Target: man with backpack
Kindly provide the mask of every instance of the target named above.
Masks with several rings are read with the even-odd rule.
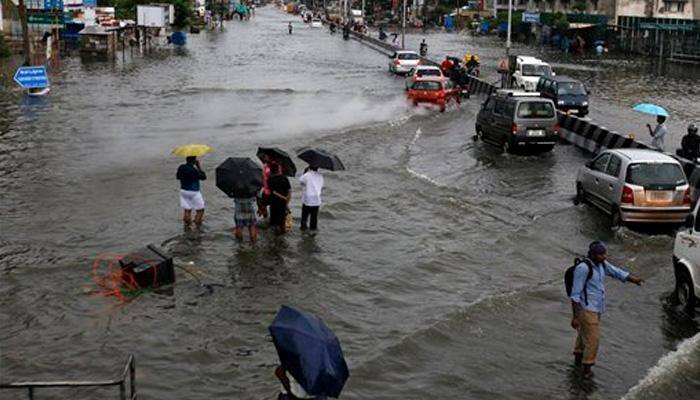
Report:
[[[571,325],[577,331],[577,335],[574,353],[576,366],[582,366],[582,376],[586,379],[590,379],[593,375],[591,368],[595,363],[599,344],[599,331],[601,314],[605,312],[605,299],[604,276],[607,275],[623,282],[631,282],[639,286],[644,280],[606,261],[607,257],[607,247],[603,241],[594,241],[589,245],[588,257],[568,269],[565,275],[566,289],[571,301],[573,314]]]

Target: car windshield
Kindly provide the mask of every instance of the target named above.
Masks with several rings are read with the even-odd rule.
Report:
[[[547,76],[551,75],[551,69],[548,65],[542,64],[523,64],[522,69],[522,74],[525,76]]]
[[[400,53],[397,58],[401,60],[417,60],[420,58],[418,54],[412,53]]]
[[[558,82],[557,87],[558,95],[586,95],[587,93],[582,83],[576,82]]]
[[[436,69],[426,69],[422,70],[417,70],[416,75],[420,77],[427,76],[439,76],[441,75],[440,70]]]
[[[637,163],[629,165],[628,169],[626,181],[631,184],[647,187],[667,187],[674,188],[687,182],[683,171],[677,164],[671,163]]]
[[[419,81],[415,83],[414,84],[412,88],[416,90],[440,90],[441,86],[440,82],[432,81]]]
[[[518,107],[517,117],[521,118],[528,119],[551,118],[555,117],[554,116],[554,108],[551,102],[545,102],[530,101],[526,102],[522,102]]]

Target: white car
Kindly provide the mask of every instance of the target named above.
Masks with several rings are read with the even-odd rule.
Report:
[[[311,27],[314,28],[322,28],[323,24],[322,25],[322,20],[318,19],[313,19],[311,22]]]
[[[401,50],[396,52],[392,55],[388,57],[392,60],[388,63],[389,72],[396,74],[405,74],[410,72],[414,68],[421,64],[420,63],[421,58],[417,52],[411,51],[407,51]]]
[[[412,86],[416,79],[423,77],[429,76],[441,78],[443,74],[440,68],[435,66],[427,65],[420,65],[411,70],[408,75],[405,81],[406,90],[409,90]]]
[[[673,263],[675,279],[675,290],[673,296],[677,302],[687,310],[692,311],[696,305],[700,304],[697,299],[700,294],[700,221],[697,217],[700,202],[698,202],[692,214],[690,214],[686,220],[685,227],[676,234],[673,253]]]
[[[537,85],[539,81],[540,77],[546,77],[555,75],[550,65],[535,57],[523,56],[517,56],[515,70],[512,77],[512,85],[516,88],[532,92],[536,91]]]

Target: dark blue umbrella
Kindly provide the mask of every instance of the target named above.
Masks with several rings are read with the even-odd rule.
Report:
[[[283,305],[269,327],[272,338],[283,368],[287,370],[295,378],[308,394],[315,396],[328,396],[338,398],[349,375],[349,373],[338,338],[317,316],[299,311],[290,307]]]

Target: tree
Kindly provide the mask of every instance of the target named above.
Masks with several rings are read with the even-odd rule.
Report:
[[[10,56],[11,54],[9,47],[6,42],[2,33],[0,33],[0,59],[5,58]]]

